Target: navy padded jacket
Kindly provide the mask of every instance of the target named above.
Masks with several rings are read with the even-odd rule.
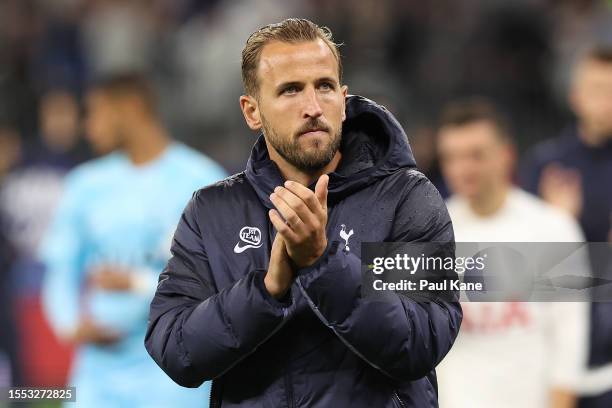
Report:
[[[283,181],[275,163],[270,160],[262,135],[255,143],[245,171],[196,192],[184,211],[172,242],[172,256],[161,276],[151,307],[145,345],[152,358],[178,384],[192,388],[213,379],[211,402],[212,407],[419,407],[438,407],[435,368],[450,349],[458,332],[462,316],[459,303],[444,301],[419,302],[398,293],[383,297],[361,296],[360,243],[389,241],[416,242],[436,241],[454,244],[452,225],[441,196],[425,176],[418,172],[406,135],[397,121],[385,108],[357,95],[348,97],[341,145],[342,160],[336,172],[330,173],[327,234],[329,244],[323,256],[313,265],[299,271],[288,297],[281,302],[269,296],[263,283],[275,232],[268,218],[268,210],[273,207],[268,195]],[[354,230],[348,241],[342,231]]]

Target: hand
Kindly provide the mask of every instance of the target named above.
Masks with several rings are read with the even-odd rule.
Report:
[[[575,408],[577,405],[577,397],[574,391],[568,389],[558,388],[553,388],[549,391],[550,393],[549,403],[548,407],[553,408]]]
[[[327,190],[329,179],[328,175],[322,175],[317,181],[314,193],[306,187],[294,181],[286,181],[284,187],[278,186],[270,197],[277,210],[270,210],[269,217],[274,226],[283,239],[289,256],[297,268],[302,268],[312,265],[323,253],[327,245],[326,231],[327,219]]]
[[[132,275],[128,272],[105,266],[98,269],[89,276],[89,285],[94,288],[110,291],[131,291],[134,287],[134,280]]]
[[[272,246],[270,261],[267,273],[264,279],[264,283],[267,290],[272,296],[278,299],[282,298],[290,287],[294,278],[294,273],[291,266],[284,241],[281,235],[277,234]]]
[[[581,213],[583,204],[582,197],[582,184],[580,174],[575,170],[563,167],[557,164],[551,164],[544,169],[540,178],[539,191],[543,199],[553,205],[566,211],[575,218],[579,217]]]
[[[72,341],[79,344],[89,343],[103,346],[106,345],[110,345],[120,340],[121,336],[119,333],[114,330],[102,327],[95,323],[90,318],[85,318],[80,321],[78,326],[71,338]]]

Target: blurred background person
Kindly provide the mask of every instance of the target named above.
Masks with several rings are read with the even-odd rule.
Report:
[[[581,56],[574,68],[569,94],[569,102],[576,119],[573,125],[567,127],[560,136],[535,146],[525,158],[521,171],[521,181],[527,190],[540,196],[551,204],[563,210],[579,221],[587,241],[592,242],[605,242],[610,239],[612,214],[612,45],[593,47]],[[612,303],[596,301],[592,303],[589,366],[596,368],[612,362]],[[595,276],[599,278],[612,279],[612,258],[609,254],[591,250],[591,262]],[[612,407],[612,388],[604,394],[584,400],[581,404],[582,408]],[[599,299],[612,299],[612,290],[605,286],[596,288],[595,296]]]
[[[594,242],[606,242],[609,234],[612,211],[612,188],[601,183],[612,178],[612,46],[591,49],[580,58],[574,72],[569,98],[569,102],[576,116],[576,122],[564,130],[560,137],[546,141],[535,146],[526,156],[521,171],[521,181],[527,190],[539,195],[548,202],[564,210],[577,219],[580,223],[588,240]]]
[[[576,406],[576,389],[586,361],[588,304],[575,302],[501,302],[463,302],[464,318],[460,332],[454,346],[438,368],[440,406],[448,408],[516,408],[568,408]],[[472,99],[451,104],[443,113],[438,136],[439,155],[443,174],[452,193],[447,205],[452,220],[457,242],[581,242],[583,238],[578,225],[571,217],[532,195],[512,185],[511,179],[516,157],[515,149],[506,123],[492,105],[481,99]],[[511,270],[517,280],[521,271]]]
[[[154,92],[145,77],[137,72],[113,75],[94,84],[86,94],[86,136],[95,150],[105,156],[79,166],[68,175],[61,200],[41,248],[42,257],[47,267],[43,290],[45,311],[52,326],[60,338],[79,345],[68,384],[77,387],[79,405],[90,407],[100,406],[163,407],[180,405],[207,407],[209,388],[205,385],[197,389],[184,389],[172,382],[150,359],[143,345],[149,304],[157,284],[157,278],[169,254],[170,239],[181,212],[193,191],[225,177],[225,173],[220,166],[205,156],[171,139],[159,119]]]
[[[16,165],[6,176],[0,190],[0,211],[5,219],[5,233],[15,251],[11,270],[13,281],[12,292],[21,316],[18,323],[18,331],[22,352],[25,357],[22,363],[24,378],[27,384],[56,385],[64,379],[70,355],[69,350],[57,343],[43,317],[40,302],[40,289],[44,268],[36,250],[47,227],[62,191],[64,175],[73,167],[85,159],[87,154],[80,136],[80,113],[76,96],[67,88],[54,88],[43,93],[40,100],[38,137],[24,144]]]

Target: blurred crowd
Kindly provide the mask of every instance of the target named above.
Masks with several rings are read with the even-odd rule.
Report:
[[[288,16],[305,16],[331,28],[337,41],[346,44],[341,49],[345,63],[345,79],[351,93],[368,95],[389,107],[412,134],[426,138],[442,104],[459,95],[478,93],[497,101],[512,119],[520,148],[524,148],[557,132],[570,114],[565,98],[571,63],[582,48],[592,41],[612,41],[611,11],[606,1],[573,0],[559,1],[532,0],[504,1],[467,0],[458,2],[396,0],[347,2],[343,0],[286,2],[275,0],[234,1],[206,0],[5,0],[0,3],[0,117],[13,122],[25,140],[35,139],[40,126],[36,113],[42,96],[51,89],[62,88],[79,100],[88,80],[117,70],[146,69],[161,94],[160,107],[166,123],[174,136],[206,151],[231,171],[240,171],[251,144],[235,102],[241,93],[239,57],[245,39],[255,28]]]
[[[74,353],[73,344],[61,340],[48,322],[41,301],[47,266],[38,252],[66,188],[66,175],[75,167],[128,142],[100,149],[90,114],[96,106],[87,91],[101,79],[126,72],[139,72],[148,78],[156,96],[154,114],[125,100],[126,110],[143,119],[123,129],[153,130],[161,135],[150,142],[165,146],[166,137],[185,143],[216,161],[230,174],[242,170],[255,139],[245,125],[237,101],[241,94],[240,53],[248,35],[260,26],[292,16],[305,17],[330,28],[341,48],[346,83],[350,93],[366,96],[386,106],[403,124],[420,168],[449,200],[451,215],[457,214],[457,241],[612,241],[612,2],[587,0],[465,0],[452,2],[400,0],[306,0],[298,2],[272,0],[0,0],[0,269],[0,385],[64,385]],[[584,312],[587,322],[585,346],[589,368],[607,367],[612,360],[612,309],[603,302]],[[547,228],[536,223],[549,216],[552,224],[568,222],[570,233],[557,235],[520,234],[501,219],[485,220],[503,209],[506,201],[520,210],[515,217],[534,221],[523,228]],[[612,380],[609,385],[590,389],[584,407],[612,407]],[[548,202],[539,208],[516,185]],[[146,92],[127,81],[126,87],[146,101]],[[96,85],[105,91],[123,87],[120,83]],[[191,160],[202,161],[183,151]]]

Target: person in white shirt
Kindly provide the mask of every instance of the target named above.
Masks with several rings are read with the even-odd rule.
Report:
[[[500,302],[463,302],[464,318],[461,330],[453,348],[437,369],[441,408],[566,408],[575,407],[579,378],[586,360],[588,323],[588,303],[573,302]],[[443,175],[453,195],[447,202],[457,242],[582,242],[583,237],[578,225],[572,218],[541,200],[513,186],[512,175],[515,159],[515,151],[505,122],[490,104],[483,100],[474,99],[453,104],[443,114],[438,136],[438,147]]]

